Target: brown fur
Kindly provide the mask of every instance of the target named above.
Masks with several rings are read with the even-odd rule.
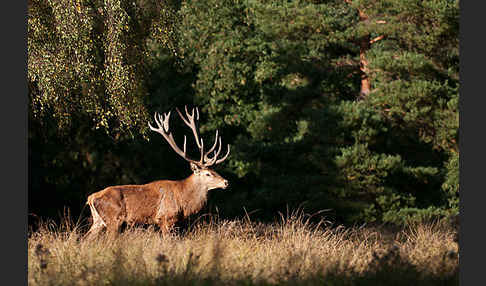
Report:
[[[87,200],[93,219],[92,225],[86,236],[91,236],[96,234],[106,227],[108,232],[116,234],[124,221],[130,226],[137,224],[157,224],[163,233],[167,233],[180,218],[185,218],[200,211],[206,202],[207,198],[207,192],[212,189],[227,187],[228,182],[214,171],[204,168],[200,168],[191,164],[194,173],[186,179],[178,181],[164,180],[156,181],[142,185],[133,185],[111,186],[90,195]]]

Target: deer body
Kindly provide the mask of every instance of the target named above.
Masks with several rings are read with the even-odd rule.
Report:
[[[176,222],[200,211],[207,201],[207,194],[209,190],[220,188],[225,189],[228,185],[228,181],[212,170],[208,169],[209,166],[222,162],[229,155],[229,145],[228,152],[224,158],[217,160],[221,147],[221,139],[219,138],[220,147],[212,157],[207,156],[216,148],[218,136],[216,132],[216,142],[208,152],[203,152],[203,141],[198,138],[193,119],[194,110],[191,117],[186,110],[189,118],[188,122],[181,116],[186,123],[193,131],[201,151],[201,161],[195,161],[187,158],[184,141],[184,152],[176,146],[171,133],[168,133],[168,121],[170,113],[156,120],[159,130],[150,126],[151,129],[158,132],[164,136],[174,150],[190,163],[193,174],[186,179],[177,181],[169,180],[161,180],[142,185],[129,185],[111,186],[90,195],[87,200],[93,219],[92,225],[86,236],[89,237],[98,233],[105,228],[111,233],[117,233],[122,223],[132,226],[136,224],[157,224],[162,232],[167,233]]]

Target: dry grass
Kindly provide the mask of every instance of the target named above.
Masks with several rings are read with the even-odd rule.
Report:
[[[455,230],[444,222],[412,225],[402,230],[385,234],[378,228],[334,228],[311,224],[302,213],[296,212],[273,224],[257,224],[247,220],[225,221],[213,219],[208,222],[201,222],[183,235],[162,236],[154,230],[138,228],[126,230],[116,238],[102,237],[92,241],[84,241],[78,227],[67,221],[61,226],[45,223],[35,232],[31,233],[28,242],[28,285],[393,285],[458,285],[458,244],[454,241]]]

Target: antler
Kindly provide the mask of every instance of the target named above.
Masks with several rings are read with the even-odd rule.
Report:
[[[169,132],[169,124],[170,112],[160,115],[156,112],[154,116],[158,128],[155,128],[148,122],[150,129],[159,133],[163,136],[176,153],[178,154],[186,160],[195,164],[202,168],[207,168],[213,165],[223,162],[228,156],[230,152],[230,146],[228,143],[228,150],[226,154],[223,158],[217,159],[221,151],[221,138],[218,134],[218,129],[216,132],[215,141],[212,147],[204,154],[204,144],[203,139],[199,137],[196,125],[195,117],[196,115],[196,120],[199,120],[199,112],[197,107],[192,109],[190,114],[186,105],[185,110],[187,118],[176,108],[179,115],[184,122],[192,131],[197,145],[200,151],[201,156],[198,162],[187,157],[186,152],[186,136],[184,136],[184,144],[183,151],[179,148],[175,142],[171,132]],[[211,152],[214,152],[214,156],[210,157]],[[215,150],[218,145],[218,148],[215,152]]]
[[[185,160],[196,163],[195,161],[187,157],[186,152],[186,136],[184,136],[184,144],[183,151],[179,148],[175,142],[172,134],[169,130],[169,120],[171,112],[165,113],[161,115],[156,112],[154,115],[154,118],[158,128],[154,128],[149,122],[148,124],[150,129],[161,134],[166,140],[175,152],[184,158]]]

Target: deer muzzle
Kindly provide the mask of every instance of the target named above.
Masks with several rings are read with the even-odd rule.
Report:
[[[223,187],[221,188],[225,189],[229,186],[229,182],[226,180],[224,180],[223,183]]]

